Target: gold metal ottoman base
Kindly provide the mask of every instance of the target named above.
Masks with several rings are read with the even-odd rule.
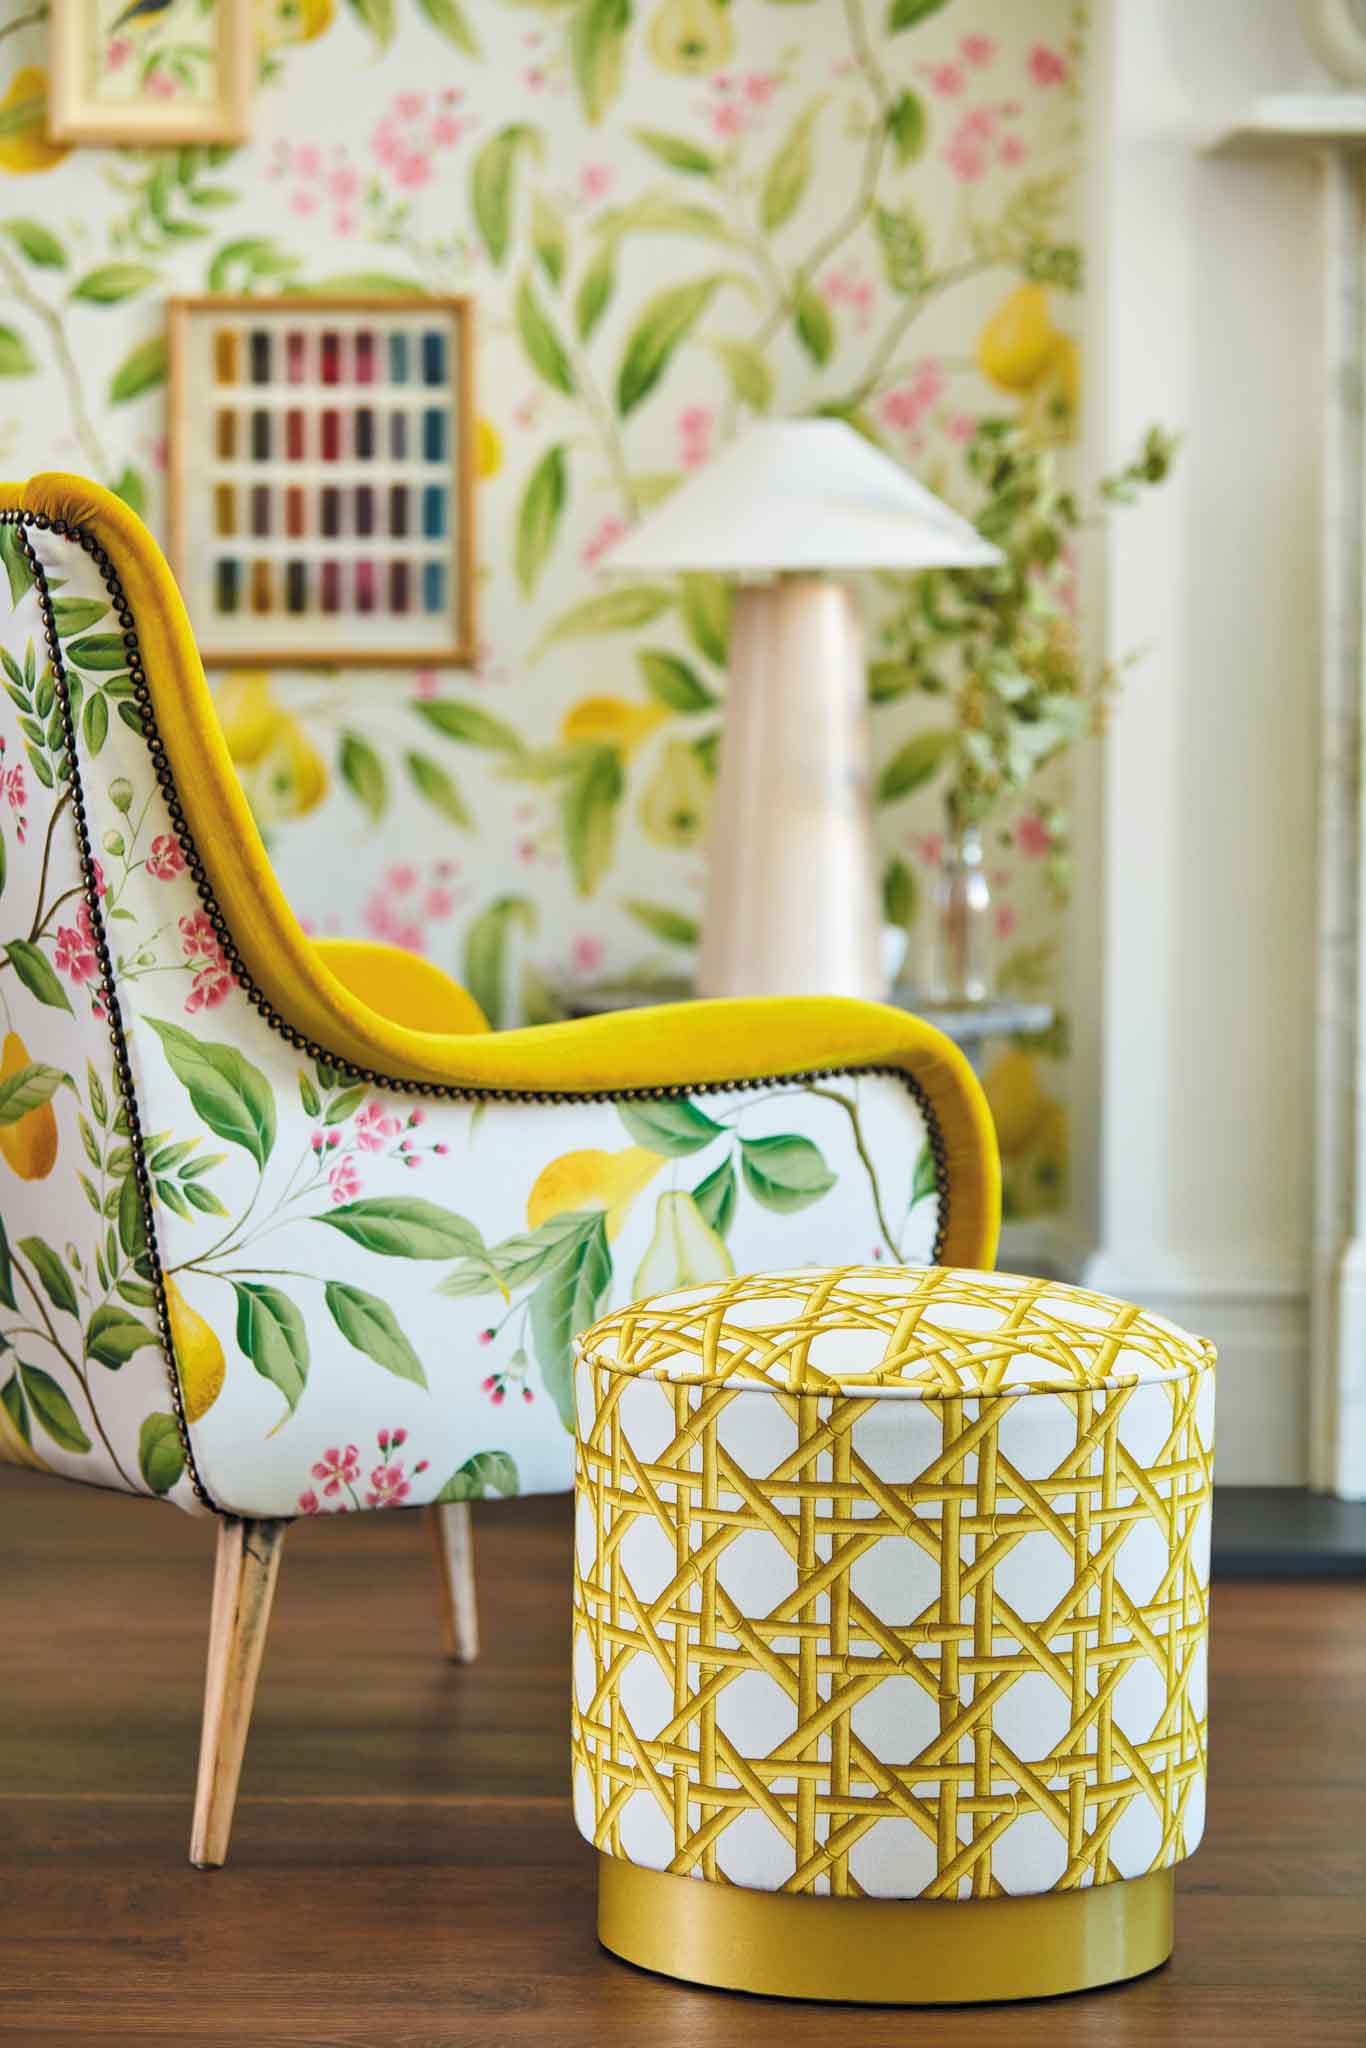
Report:
[[[856,1899],[761,1891],[652,1871],[600,1853],[598,1931],[602,1945],[632,1964],[678,1979],[732,1990],[802,1999],[926,2005],[1027,1999],[1079,1991],[1141,1975],[1165,1962],[1173,1946],[1174,1872],[1169,1869],[1126,1881],[1064,1892],[970,1901]]]

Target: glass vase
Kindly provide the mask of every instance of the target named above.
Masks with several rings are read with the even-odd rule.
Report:
[[[932,918],[928,921],[928,953],[923,980],[926,997],[936,1004],[951,1005],[986,1002],[994,993],[994,936],[991,893],[985,869],[981,830],[976,824],[951,825],[933,888]]]

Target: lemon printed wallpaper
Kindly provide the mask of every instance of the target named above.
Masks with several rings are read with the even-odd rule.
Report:
[[[0,24],[0,459],[9,475],[66,466],[111,484],[161,530],[165,457],[163,303],[169,292],[470,291],[478,302],[479,660],[474,672],[226,673],[215,680],[230,744],[288,892],[314,931],[366,933],[427,952],[467,982],[497,1024],[553,1016],[566,983],[676,976],[690,964],[721,723],[728,603],[713,578],[624,583],[605,573],[612,540],[754,416],[824,411],[844,416],[965,510],[974,502],[963,456],[983,415],[1015,416],[1043,444],[1072,438],[1079,393],[1076,217],[1085,8],[1065,0],[260,0],[255,140],[241,150],[68,150],[45,141],[47,7],[21,0]],[[923,691],[874,689],[889,909],[918,941],[945,838],[934,747],[910,745],[936,721]],[[1055,988],[1062,917],[1049,884],[1053,805],[1027,796],[993,818],[988,841],[1003,986],[1028,993]],[[1065,1022],[1042,1044],[1003,1048],[987,1072],[1004,1142],[1009,1211],[1027,1217],[1059,1204],[1066,1176]],[[165,26],[155,5],[121,13],[112,65],[140,65]]]

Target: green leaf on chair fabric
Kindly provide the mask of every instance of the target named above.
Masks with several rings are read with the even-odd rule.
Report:
[[[457,0],[418,0],[418,6],[436,31],[454,46],[470,56],[477,58],[480,54],[480,47],[476,36],[463,9],[457,4]]]
[[[383,1196],[356,1200],[328,1210],[313,1219],[331,1226],[367,1250],[383,1256],[425,1260],[444,1260],[483,1251],[483,1236],[472,1223],[448,1209],[417,1197]]]
[[[0,1388],[0,1400],[15,1430],[25,1443],[32,1444],[32,1431],[27,1406],[16,1369]]]
[[[201,1042],[178,1024],[147,1019],[160,1038],[172,1071],[186,1088],[196,1113],[215,1135],[243,1149],[263,1168],[273,1149],[276,1131],[274,1092],[268,1079],[231,1045]]]
[[[14,1289],[12,1261],[8,1239],[3,1217],[0,1217],[0,1302],[13,1311],[17,1309],[17,1300]]]
[[[909,1207],[913,1208],[925,1199],[934,1196],[937,1191],[937,1183],[935,1162],[928,1141],[922,1145],[917,1156],[913,1172]]]
[[[29,940],[13,939],[5,946],[5,954],[23,986],[42,1004],[72,1013],[72,1007],[66,991],[40,947]]]
[[[74,1316],[78,1314],[77,1296],[70,1272],[59,1254],[40,1237],[30,1236],[18,1241],[18,1248],[34,1267],[49,1298],[55,1307]]]
[[[106,601],[95,599],[57,596],[53,600],[52,607],[59,638],[64,640],[76,633],[86,631],[107,614],[109,608]]]
[[[491,1493],[511,1498],[519,1492],[520,1483],[517,1465],[508,1452],[496,1450],[477,1453],[458,1468],[436,1496],[436,1504],[447,1504],[484,1498]]]
[[[565,447],[556,443],[547,451],[530,475],[518,511],[515,555],[518,580],[525,595],[531,595],[555,543],[568,495],[568,472]]]
[[[737,1183],[732,1159],[728,1157],[692,1191],[692,1199],[706,1224],[722,1239],[726,1237],[734,1217],[738,1196]]]
[[[165,335],[157,334],[138,345],[125,357],[113,375],[109,389],[109,401],[116,404],[129,401],[165,383],[168,372],[168,353]]]
[[[453,778],[442,765],[429,756],[411,749],[404,756],[404,765],[415,788],[422,797],[453,824],[463,829],[471,829],[474,821]]]
[[[574,1217],[574,1228],[565,1232],[555,1255],[529,1301],[532,1342],[545,1385],[567,1430],[573,1430],[572,1340],[597,1317],[612,1281],[612,1259],[608,1243],[605,1212],[582,1212]]]
[[[515,310],[518,329],[526,353],[532,365],[548,384],[567,396],[574,396],[576,384],[570,361],[552,323],[541,305],[528,274],[523,278],[517,294]]]
[[[616,1106],[622,1122],[635,1142],[651,1150],[670,1156],[680,1157],[699,1151],[725,1133],[725,1128],[707,1116],[689,1099],[681,1097],[661,1100],[619,1101]]]
[[[328,1280],[324,1290],[326,1305],[339,1330],[349,1343],[393,1375],[426,1387],[428,1383],[422,1363],[400,1327],[392,1309],[381,1298],[346,1283]]]
[[[280,1390],[292,1413],[296,1408],[307,1381],[310,1359],[305,1320],[296,1305],[279,1289],[261,1282],[231,1282],[237,1302],[236,1337],[240,1351],[250,1360],[257,1372]]]
[[[658,701],[681,713],[695,713],[713,708],[718,702],[717,696],[686,661],[674,654],[659,649],[644,649],[637,652],[636,659],[645,686]]]
[[[86,698],[81,725],[81,729],[86,750],[92,757],[99,754],[107,737],[109,726],[109,715],[106,697],[96,689]]]
[[[163,1496],[178,1482],[184,1471],[184,1458],[176,1418],[171,1414],[155,1412],[145,1417],[140,1427],[138,1445],[138,1461],[141,1474],[150,1491]]]
[[[493,264],[502,266],[511,240],[514,171],[518,154],[528,144],[539,154],[539,137],[534,129],[521,123],[502,128],[480,147],[472,163],[470,182],[470,206],[477,227]]]
[[[3,525],[0,529],[0,561],[5,568],[12,604],[16,607],[33,586],[34,580],[28,557],[19,538],[20,530],[17,526]]]
[[[127,668],[129,651],[120,632],[107,632],[102,634],[92,634],[74,642],[65,649],[66,657],[69,662],[88,671],[106,672],[123,671]]]
[[[627,340],[618,373],[616,387],[617,409],[623,418],[630,414],[656,387],[675,353],[707,308],[718,287],[726,281],[723,273],[715,273],[661,290],[646,303]]]
[[[569,50],[573,72],[583,109],[590,123],[599,123],[619,93],[623,69],[626,37],[632,18],[631,0],[574,0],[569,27]]]
[[[140,1191],[135,1175],[130,1172],[121,1183],[119,1190],[117,1217],[119,1241],[126,1257],[136,1259],[146,1252],[145,1220]]]
[[[95,1310],[86,1329],[85,1346],[87,1355],[112,1370],[118,1370],[139,1349],[160,1344],[158,1333],[122,1309],[106,1303]]]
[[[613,747],[585,746],[575,750],[576,756],[565,778],[561,802],[565,844],[578,892],[584,896],[593,894],[612,862],[617,814],[626,787],[621,758]]]
[[[809,1139],[796,1133],[752,1139],[740,1138],[743,1176],[750,1192],[763,1206],[780,1213],[794,1213],[813,1204],[835,1186],[838,1177],[827,1165],[819,1147]]]
[[[469,1258],[438,1284],[437,1292],[452,1298],[497,1291],[509,1298],[513,1292],[544,1276],[563,1256],[566,1243],[577,1238],[599,1211],[563,1211],[531,1230],[508,1238]]]
[[[341,737],[339,756],[340,774],[372,819],[378,820],[384,816],[388,799],[388,778],[381,758],[367,740],[352,732],[344,732]]]
[[[765,235],[771,234],[787,222],[798,208],[809,184],[812,167],[812,136],[815,123],[825,103],[822,96],[813,101],[796,116],[772,160],[765,175],[760,196],[760,222]]]
[[[65,1392],[49,1374],[35,1367],[19,1363],[18,1374],[32,1414],[45,1432],[60,1449],[77,1454],[88,1453],[92,1447]]]

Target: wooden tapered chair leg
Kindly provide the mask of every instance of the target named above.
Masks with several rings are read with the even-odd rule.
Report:
[[[196,1800],[189,1858],[197,1868],[218,1868],[226,1859],[242,1762],[277,1579],[287,1521],[228,1517],[219,1523]]]
[[[452,1661],[463,1663],[474,1662],[479,1652],[479,1632],[474,1570],[472,1519],[468,1502],[434,1506],[427,1514],[437,1566],[442,1625],[446,1654]]]

